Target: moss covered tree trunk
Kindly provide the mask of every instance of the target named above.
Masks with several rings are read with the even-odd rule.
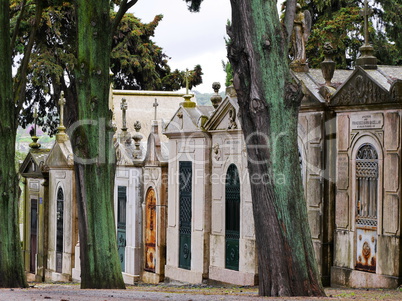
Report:
[[[15,154],[16,124],[15,108],[13,99],[10,40],[9,11],[9,1],[0,0],[0,107],[0,155],[1,159],[0,170],[0,287],[27,287],[27,284],[23,268],[19,230],[18,223],[18,212],[19,182],[14,162]]]
[[[77,183],[81,268],[81,288],[124,288],[120,263],[118,256],[116,238],[113,209],[113,193],[115,169],[114,150],[112,146],[112,131],[110,125],[111,113],[108,107],[109,83],[109,70],[111,35],[111,22],[109,12],[110,8],[108,0],[77,0],[78,54],[77,52],[78,64],[76,68],[76,81],[78,96],[78,118],[72,139],[75,157],[75,171]]]
[[[282,26],[279,21],[275,0],[231,0],[232,10],[232,26],[227,30],[232,42],[228,49],[228,57],[233,67],[234,75],[234,82],[239,102],[242,127],[247,143],[248,163],[251,185],[256,238],[259,266],[259,294],[266,296],[319,296],[324,294],[319,278],[310,233],[299,165],[297,142],[297,133],[298,111],[302,95],[300,87],[292,81],[288,66],[286,37]]]

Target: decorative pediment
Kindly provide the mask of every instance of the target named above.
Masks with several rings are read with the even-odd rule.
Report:
[[[198,126],[199,117],[202,115],[197,108],[186,108],[180,107],[166,126],[163,131],[163,134],[167,135],[172,134],[183,132],[193,132],[201,130]]]
[[[133,165],[133,160],[134,160],[133,156],[133,152],[134,148],[132,145],[128,146],[121,142],[117,140],[114,146],[115,146],[116,152],[116,161],[117,165],[122,165],[127,166]]]
[[[330,106],[359,105],[381,104],[395,102],[396,100],[391,97],[390,93],[375,81],[364,69],[357,67],[353,73],[338,90],[333,96],[330,101]]]
[[[205,125],[205,129],[209,131],[216,131],[220,130],[223,131],[241,129],[240,121],[238,117],[239,108],[237,103],[237,99],[226,96],[224,99]]]
[[[43,178],[45,173],[48,171],[45,162],[49,154],[50,149],[39,149],[35,150],[31,149],[29,153],[28,153],[20,167],[19,171],[22,176],[28,178]]]
[[[62,142],[56,142],[50,152],[48,157],[46,161],[46,164],[50,169],[55,168],[64,168],[69,169],[73,168],[74,164],[74,157],[71,144],[69,140]]]

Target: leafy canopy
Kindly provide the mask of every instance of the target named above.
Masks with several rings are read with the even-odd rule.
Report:
[[[33,105],[38,105],[38,124],[42,126],[42,130],[52,132],[58,126],[57,103],[63,90],[67,100],[76,98],[74,68],[77,68],[76,55],[77,50],[76,37],[76,27],[74,1],[49,0],[44,7],[41,22],[28,67],[27,80],[24,108],[19,116],[19,123],[24,127],[33,122]],[[163,16],[158,14],[151,23],[146,24],[132,14],[126,13],[117,27],[112,39],[111,60],[112,81],[115,89],[134,90],[159,90],[172,91],[185,87],[185,72],[177,69],[172,71],[168,64],[169,57],[152,40],[156,29]],[[21,63],[20,59],[26,47],[27,36],[29,35],[35,12],[35,6],[32,1],[20,0],[10,0],[12,32],[19,22],[19,33],[16,39],[13,55],[17,66]],[[198,65],[189,72],[189,82],[190,88],[202,83],[202,67]],[[111,17],[115,18],[116,14],[113,10],[113,3],[111,3]],[[113,1],[116,5],[118,1]]]

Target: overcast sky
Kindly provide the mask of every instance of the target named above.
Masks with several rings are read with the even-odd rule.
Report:
[[[195,65],[200,64],[204,73],[203,78],[203,83],[193,89],[205,93],[209,93],[213,92],[211,86],[214,81],[219,81],[223,88],[225,80],[225,74],[223,70],[221,61],[226,60],[226,49],[224,39],[226,36],[226,23],[231,17],[231,9],[229,0],[207,0],[203,1],[200,13],[192,13],[188,11],[187,6],[184,0],[139,0],[130,11],[137,17],[146,23],[152,21],[155,15],[161,14],[165,15],[156,30],[154,40],[158,46],[163,48],[164,53],[171,57],[169,64],[172,69],[186,70],[186,68],[193,69]]]

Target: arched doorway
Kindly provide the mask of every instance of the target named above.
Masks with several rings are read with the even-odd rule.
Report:
[[[379,173],[378,158],[378,154],[375,148],[370,143],[365,143],[358,148],[355,160],[355,188],[356,204],[356,217],[355,221],[356,225],[356,269],[375,273],[376,269],[377,233],[378,215],[377,217],[378,199],[378,179]]]
[[[146,258],[145,263],[145,270],[151,272],[155,272],[156,256],[156,199],[155,192],[153,188],[149,188],[146,195],[145,214],[145,254]]]
[[[64,195],[63,190],[60,186],[57,192],[56,219],[56,272],[61,273],[62,273],[63,248],[64,224],[63,226],[64,218]]]
[[[228,169],[226,177],[225,190],[225,201],[226,207],[225,211],[226,215],[225,232],[225,242],[226,250],[225,268],[235,270],[239,270],[239,249],[240,227],[240,186],[239,175],[238,170],[235,164],[231,164]]]

